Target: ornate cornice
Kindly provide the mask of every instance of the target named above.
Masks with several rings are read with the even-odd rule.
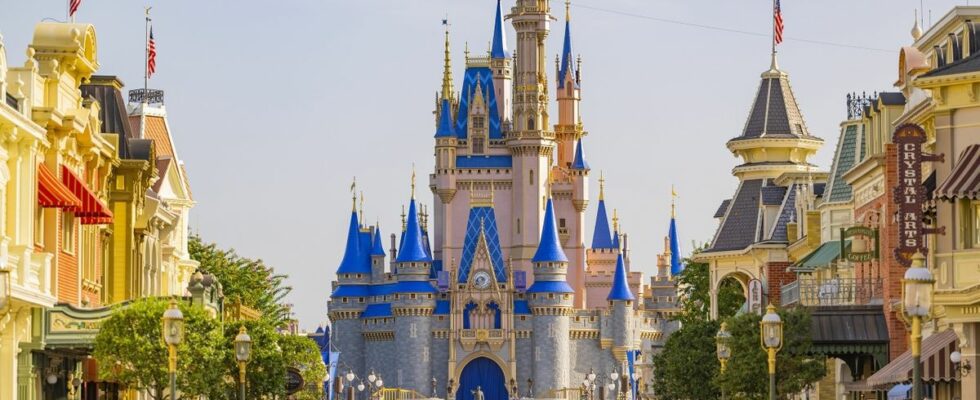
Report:
[[[362,335],[365,341],[394,341],[394,331],[379,331],[377,332],[363,332]]]

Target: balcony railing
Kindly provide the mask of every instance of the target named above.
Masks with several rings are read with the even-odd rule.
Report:
[[[135,89],[129,91],[129,103],[143,103],[144,101],[148,104],[164,104],[164,91],[157,89]]]
[[[781,306],[796,305],[807,306],[860,305],[867,304],[882,298],[882,279],[842,279],[838,278],[822,280],[813,278],[800,278],[781,287]]]

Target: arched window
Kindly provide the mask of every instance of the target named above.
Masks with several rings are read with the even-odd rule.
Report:
[[[527,121],[527,125],[526,129],[528,130],[532,130],[535,129],[535,122],[533,117],[529,117]]]
[[[463,314],[463,329],[471,329],[471,314],[477,307],[476,303],[470,302],[465,306]]]
[[[488,306],[489,311],[491,311],[493,315],[493,329],[501,329],[501,311],[499,305],[495,302],[491,302]]]

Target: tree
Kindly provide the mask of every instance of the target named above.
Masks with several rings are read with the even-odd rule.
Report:
[[[714,336],[720,327],[716,321],[700,320],[692,320],[669,337],[662,352],[653,357],[654,369],[654,389],[659,399],[670,400],[695,400],[720,398],[720,391],[715,381],[719,368],[715,353]]]
[[[299,370],[307,387],[295,395],[298,400],[317,400],[322,399],[322,389],[319,385],[325,380],[327,371],[322,359],[318,345],[308,337],[292,335],[282,335],[280,345],[282,349],[284,359],[291,363],[286,366],[293,366]],[[311,386],[316,389],[311,391]]]
[[[721,387],[731,394],[739,393],[745,399],[765,399],[768,395],[768,374],[767,353],[761,348],[759,323],[761,316],[754,314],[744,314],[728,319],[728,325],[732,335],[731,349],[732,355],[725,372],[718,380]],[[806,309],[798,308],[778,312],[784,323],[784,345],[777,355],[777,392],[785,399],[791,394],[800,392],[806,384],[817,381],[825,375],[824,357],[810,354],[811,341],[810,334],[810,316]]]
[[[121,306],[103,324],[94,342],[94,354],[100,369],[99,374],[107,380],[118,382],[126,386],[146,391],[154,400],[170,399],[169,393],[168,350],[162,339],[161,332],[162,326],[161,317],[169,305],[167,300],[158,298],[146,298]],[[221,341],[221,332],[216,321],[200,308],[181,303],[180,308],[184,316],[185,326],[184,340],[178,347],[177,382],[180,398],[185,399],[208,393],[211,385],[221,377],[221,371],[212,367],[220,362],[222,352],[216,347]]]
[[[289,317],[289,308],[282,302],[292,288],[284,284],[287,276],[278,274],[261,260],[255,260],[239,256],[234,249],[222,250],[214,243],[206,243],[197,235],[190,235],[188,242],[188,250],[191,258],[199,262],[202,269],[214,275],[221,284],[226,298],[239,297],[244,305],[254,308],[262,313],[262,318],[272,322],[276,326],[282,326]]]
[[[705,263],[696,263],[687,258],[685,262],[686,266],[678,278],[678,286],[681,290],[680,298],[682,311],[676,318],[683,323],[690,323],[694,321],[703,321],[710,318],[710,276],[709,265]],[[746,300],[741,284],[733,279],[724,279],[720,285],[718,297],[718,310],[721,317],[731,316],[740,310]]]

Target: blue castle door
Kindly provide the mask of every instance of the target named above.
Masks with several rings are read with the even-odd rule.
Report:
[[[456,396],[456,400],[474,400],[473,392],[479,386],[484,395],[484,400],[507,400],[509,396],[507,390],[503,372],[495,362],[485,357],[480,357],[469,362],[462,371]]]

